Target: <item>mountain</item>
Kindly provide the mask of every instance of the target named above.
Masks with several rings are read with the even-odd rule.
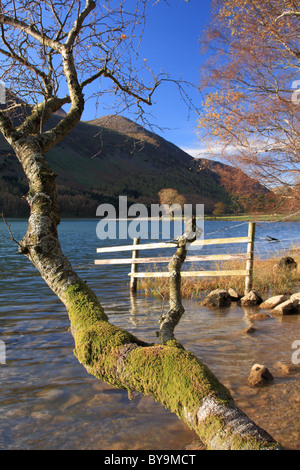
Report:
[[[211,168],[207,165],[200,166],[201,160],[196,160],[178,147],[152,132],[124,117],[113,115],[109,115],[90,121],[80,122],[62,142],[48,152],[46,157],[57,176],[58,202],[62,216],[83,217],[94,217],[99,204],[109,202],[118,206],[118,195],[127,195],[129,204],[136,202],[148,204],[160,202],[157,193],[163,188],[173,188],[186,197],[187,203],[204,203],[206,213],[210,213],[213,209],[215,202],[223,201],[229,209],[233,202],[231,190],[223,184],[216,168]],[[25,216],[29,213],[27,205],[23,198],[27,191],[27,183],[20,165],[7,143],[1,135],[0,140],[0,209],[8,217]],[[47,123],[48,128],[54,126],[63,116],[63,111],[52,116]],[[252,194],[259,192],[263,194],[266,189],[257,184]],[[249,178],[243,174],[245,179]]]

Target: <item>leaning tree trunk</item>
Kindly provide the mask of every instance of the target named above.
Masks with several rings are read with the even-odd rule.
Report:
[[[33,136],[26,139],[21,139],[13,142],[14,150],[23,167],[29,183],[29,191],[27,199],[30,206],[30,214],[27,233],[20,244],[20,251],[30,259],[48,285],[64,304],[68,312],[75,344],[74,354],[89,373],[116,387],[139,392],[152,397],[174,413],[196,432],[208,449],[276,449],[280,447],[272,437],[254,423],[236,406],[230,393],[217,379],[207,367],[175,341],[170,341],[165,344],[147,344],[126,331],[110,323],[97,298],[88,285],[79,278],[61,249],[57,232],[57,225],[59,221],[56,198],[55,177]]]
[[[182,304],[181,291],[181,268],[186,258],[187,250],[188,246],[199,236],[201,235],[202,231],[197,225],[195,216],[192,216],[184,220],[185,229],[185,233],[181,236],[177,238],[177,247],[176,251],[168,265],[169,277],[169,311],[161,314],[160,321],[160,329],[159,336],[162,344],[171,344],[170,341],[173,341],[175,345],[180,346],[174,336],[174,331],[184,312],[184,308]]]
[[[169,308],[168,312],[162,314],[160,318],[160,329],[159,336],[162,344],[166,344],[171,341],[176,341],[174,335],[174,330],[181,318],[184,312],[184,308],[181,299],[181,267],[186,257],[186,237],[184,235],[178,239],[178,246],[168,266],[169,274]]]

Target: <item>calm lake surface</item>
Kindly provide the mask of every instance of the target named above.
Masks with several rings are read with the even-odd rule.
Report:
[[[119,449],[178,450],[191,443],[197,437],[177,417],[149,398],[136,393],[131,401],[126,392],[114,388],[89,375],[73,355],[73,339],[69,331],[69,321],[64,307],[39,276],[26,258],[17,254],[16,245],[2,236],[8,235],[5,226],[0,224],[0,247],[1,259],[0,282],[0,340],[5,343],[6,363],[0,365],[1,390],[0,401],[0,449],[94,449],[115,450]],[[265,429],[287,449],[300,449],[300,373],[294,373],[284,377],[276,368],[277,361],[291,363],[293,341],[300,340],[300,315],[276,317],[254,323],[257,330],[254,335],[244,335],[242,330],[251,324],[245,310],[233,303],[230,308],[213,311],[204,308],[196,301],[184,300],[185,313],[176,330],[176,337],[217,375],[220,381],[231,390],[236,402],[250,418]],[[94,289],[112,323],[123,327],[142,339],[154,341],[160,313],[169,306],[160,299],[145,297],[142,292],[131,298],[129,292],[128,266],[95,266],[96,248],[105,245],[119,245],[127,242],[100,241],[96,235],[97,220],[63,220],[59,227],[62,247],[78,273]],[[300,241],[300,223],[260,223],[256,227],[256,255],[263,256],[280,250]],[[247,223],[205,221],[205,238],[221,238],[247,235]],[[247,378],[254,363],[265,364],[274,376],[273,384],[260,390],[247,387]],[[26,233],[27,221],[10,220],[14,238],[19,239]],[[269,243],[266,239],[267,235],[280,239],[278,243]]]

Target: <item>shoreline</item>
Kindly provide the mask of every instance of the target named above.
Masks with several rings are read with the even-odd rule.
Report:
[[[254,222],[300,222],[300,212],[298,213],[289,215],[281,214],[243,214],[237,215],[229,214],[221,216],[217,216],[207,215],[204,216],[204,221],[229,221],[233,222],[237,221]],[[103,219],[107,219],[107,217],[89,217],[91,216],[83,217],[65,216],[61,216],[61,221],[68,220],[98,221]],[[7,217],[6,220],[9,221],[27,221],[29,217]],[[143,220],[145,218],[137,217],[130,218],[123,219],[125,218],[108,219],[111,220],[130,220],[128,221],[137,220]],[[176,217],[170,220],[178,220]],[[150,216],[149,218],[145,220],[152,220]],[[157,220],[154,217],[153,220]]]
[[[215,217],[210,215],[206,215],[203,220],[216,221],[234,221],[257,222],[255,221],[264,222],[300,222],[300,211],[299,213],[291,214],[290,216],[285,214],[271,214],[273,215],[265,214],[245,214],[235,215],[229,214],[221,216]]]

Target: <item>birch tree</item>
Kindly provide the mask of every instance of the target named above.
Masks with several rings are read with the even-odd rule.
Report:
[[[148,344],[127,331],[111,324],[98,299],[86,283],[81,280],[62,251],[57,232],[59,221],[54,173],[47,162],[46,153],[66,136],[81,119],[90,86],[101,79],[99,99],[106,93],[114,92],[127,105],[135,103],[139,113],[145,105],[151,105],[152,95],[162,79],[150,73],[151,83],[145,86],[143,70],[139,71],[132,63],[136,58],[137,35],[143,28],[148,0],[134,2],[117,0],[97,2],[93,0],[44,1],[28,0],[0,2],[1,54],[1,78],[9,89],[23,100],[27,98],[34,102],[32,106],[24,106],[20,100],[8,99],[6,108],[0,112],[0,130],[12,148],[23,169],[29,183],[29,191],[26,197],[30,210],[27,233],[18,244],[19,251],[31,261],[47,284],[66,307],[70,321],[70,329],[74,339],[74,354],[88,372],[116,387],[149,395],[175,413],[195,431],[208,448],[223,449],[273,449],[279,447],[272,437],[253,422],[236,406],[230,393],[217,379],[208,368],[174,339],[158,344]],[[52,128],[44,128],[50,116],[64,105],[68,106],[68,113]]]
[[[299,125],[300,109],[300,60],[300,2],[292,0],[213,0],[212,21],[200,40],[209,57],[202,71],[201,89],[205,93],[202,112],[199,122],[199,136],[204,139],[208,139],[212,154],[244,170],[268,187],[281,186],[294,189],[293,196],[299,195],[299,184],[300,162],[299,156],[300,142],[300,129]]]

